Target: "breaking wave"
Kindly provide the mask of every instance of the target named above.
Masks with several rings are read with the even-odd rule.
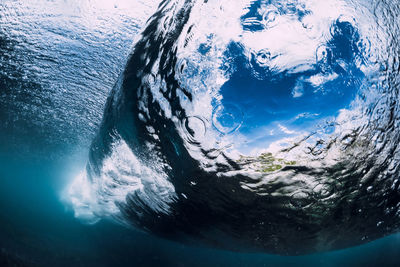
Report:
[[[222,248],[247,251],[262,251],[283,254],[299,254],[336,249],[364,243],[399,231],[399,126],[399,22],[400,8],[395,1],[294,0],[278,1],[257,0],[223,1],[162,1],[155,15],[150,18],[109,97],[99,132],[92,144],[86,170],[69,185],[68,194],[77,216],[92,224],[102,218],[112,218],[124,224],[168,238],[189,242],[198,241]]]

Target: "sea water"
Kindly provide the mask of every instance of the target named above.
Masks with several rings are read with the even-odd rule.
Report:
[[[84,191],[88,183],[74,183],[82,174],[88,160],[89,147],[96,135],[101,124],[106,99],[122,71],[135,43],[141,38],[139,34],[148,19],[156,10],[158,3],[135,1],[3,1],[0,5],[0,44],[1,52],[0,87],[0,100],[1,136],[0,141],[1,211],[1,264],[16,266],[216,266],[271,266],[302,265],[321,266],[396,264],[399,250],[398,236],[394,235],[360,246],[337,251],[295,257],[270,255],[263,253],[240,253],[211,248],[203,243],[187,245],[159,239],[151,235],[117,223],[109,214],[117,212],[112,205],[93,206],[93,202],[73,202],[80,200],[74,190],[71,194],[71,183]],[[191,115],[183,119],[183,135],[190,144],[198,146],[205,128],[215,132],[219,143],[227,142],[224,138],[240,133],[247,137],[254,137],[258,132],[251,132],[251,125],[266,126],[269,132],[281,130],[281,136],[290,137],[294,132],[310,128],[303,120],[299,126],[287,119],[276,122],[268,117],[271,112],[262,113],[253,97],[254,112],[264,114],[268,121],[262,125],[257,117],[244,117],[242,110],[246,103],[237,102],[244,98],[235,98],[239,89],[229,87],[241,87],[239,83],[228,83],[220,93],[231,103],[210,102],[213,106],[209,115],[203,113]],[[345,94],[339,94],[334,101],[339,106],[319,107],[317,102],[314,106],[316,110],[307,111],[309,116],[326,112],[325,116],[333,116],[338,109],[347,107],[356,93],[351,92],[352,84]],[[289,93],[293,98],[282,98],[289,103],[307,91],[307,87],[299,88],[296,84]],[[296,114],[304,114],[302,110],[277,108],[272,102],[271,106],[288,118]],[[271,52],[255,54],[256,63],[263,68],[267,63]],[[263,151],[250,152],[248,143],[237,148],[243,154],[247,154],[254,159]],[[264,172],[279,171],[278,164],[260,161]],[[331,52],[324,47],[315,51],[318,59]],[[268,75],[256,68],[255,89],[259,80]],[[244,17],[246,27],[256,27],[252,31],[256,32],[259,25]],[[267,145],[276,140],[270,135],[258,138]],[[188,65],[195,63],[196,57],[184,56]],[[274,22],[274,12],[260,19]],[[365,68],[362,73],[352,72],[359,81],[366,72]],[[205,127],[203,118],[208,116],[210,125]],[[199,75],[188,69],[184,75]],[[303,244],[297,243],[290,246],[298,246],[301,252]],[[118,151],[131,152],[117,146]],[[287,165],[297,165],[287,159]],[[305,73],[312,77],[317,73]],[[311,105],[304,99],[303,105]],[[345,22],[352,21],[345,17]]]

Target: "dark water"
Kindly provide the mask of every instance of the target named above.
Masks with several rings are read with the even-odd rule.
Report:
[[[0,197],[1,212],[0,217],[0,265],[9,266],[299,266],[354,266],[399,265],[400,237],[395,234],[360,246],[338,251],[294,257],[287,257],[256,253],[238,253],[209,248],[198,244],[190,246],[168,241],[121,226],[107,218],[93,225],[83,224],[75,218],[76,212],[70,205],[66,189],[71,182],[85,167],[90,144],[100,125],[107,96],[124,67],[125,62],[139,31],[158,3],[143,3],[139,1],[38,1],[5,1],[0,2]],[[346,89],[346,94],[338,94],[329,107],[315,105],[306,112],[334,114],[336,110],[347,105],[354,92]],[[241,101],[243,97],[236,98],[240,90],[240,81],[225,84],[221,92],[230,102]],[[239,131],[251,137],[250,125],[259,123],[259,118],[253,117],[247,119]],[[233,122],[222,122],[214,128],[222,131],[235,129],[235,116]],[[254,112],[267,117],[271,113],[258,111],[257,94],[254,94]],[[295,107],[289,110],[281,109],[289,116],[303,111]],[[300,251],[303,244],[296,243]],[[253,91],[259,81],[254,81]],[[357,77],[363,74],[353,71]],[[294,128],[296,123],[287,122]],[[307,100],[301,105],[307,105]]]
[[[1,190],[1,214],[0,218],[1,226],[0,234],[1,256],[0,261],[3,266],[228,266],[373,266],[384,264],[395,266],[399,263],[398,257],[400,250],[400,237],[396,235],[355,248],[327,253],[295,257],[286,257],[263,254],[250,254],[229,252],[211,249],[187,246],[158,239],[146,234],[137,233],[109,222],[105,222],[90,226],[83,225],[74,219],[72,211],[66,211],[64,205],[60,203],[54,178],[61,179],[65,176],[65,161],[56,162],[38,157],[27,156],[10,159],[10,153],[1,152],[2,163],[0,173],[2,179]]]

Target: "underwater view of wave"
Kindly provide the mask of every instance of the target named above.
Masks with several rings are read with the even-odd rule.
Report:
[[[86,243],[65,253],[68,257],[52,259],[51,265],[136,266],[156,265],[171,266],[224,266],[228,261],[231,266],[284,266],[296,263],[336,266],[332,258],[344,253],[364,253],[363,247],[354,252],[358,245],[375,247],[385,237],[394,238],[393,252],[399,253],[398,233],[400,229],[400,105],[398,101],[400,85],[400,4],[389,0],[212,0],[166,0],[160,1],[122,0],[0,1],[0,175],[3,179],[0,206],[7,215],[1,216],[0,259],[10,257],[16,266],[50,265],[25,260],[10,253],[29,241],[18,241],[18,246],[10,244],[11,221],[14,199],[27,199],[16,209],[36,214],[30,205],[40,195],[49,215],[69,225],[68,243],[79,243],[81,232],[89,232]],[[190,260],[176,256],[164,264],[160,259],[127,258],[126,254],[139,252],[147,237],[160,246],[159,251],[171,251],[177,245],[191,255],[207,255],[208,259],[197,265]],[[78,250],[101,239],[103,232],[110,244],[88,249],[92,258],[77,260]],[[31,175],[44,178],[38,183],[26,180]],[[98,255],[112,248],[119,253]],[[54,249],[65,246],[60,242]]]
[[[236,250],[269,252],[292,255],[343,248],[367,242],[396,232],[399,228],[399,106],[397,102],[399,85],[399,24],[397,19],[400,9],[397,3],[377,1],[252,1],[163,1],[148,22],[108,100],[100,130],[91,147],[87,168],[70,187],[69,194],[77,216],[94,223],[103,217],[111,217],[122,223],[169,238],[193,242],[199,240],[213,246]]]

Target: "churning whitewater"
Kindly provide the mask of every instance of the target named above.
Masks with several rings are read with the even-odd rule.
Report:
[[[295,255],[337,249],[357,245],[397,232],[400,224],[399,165],[399,70],[400,32],[398,20],[400,8],[396,1],[294,0],[239,0],[235,1],[165,0],[147,23],[109,97],[100,129],[92,144],[86,169],[69,186],[68,195],[78,217],[90,223],[106,218],[167,238],[184,242],[197,242],[226,249]]]

